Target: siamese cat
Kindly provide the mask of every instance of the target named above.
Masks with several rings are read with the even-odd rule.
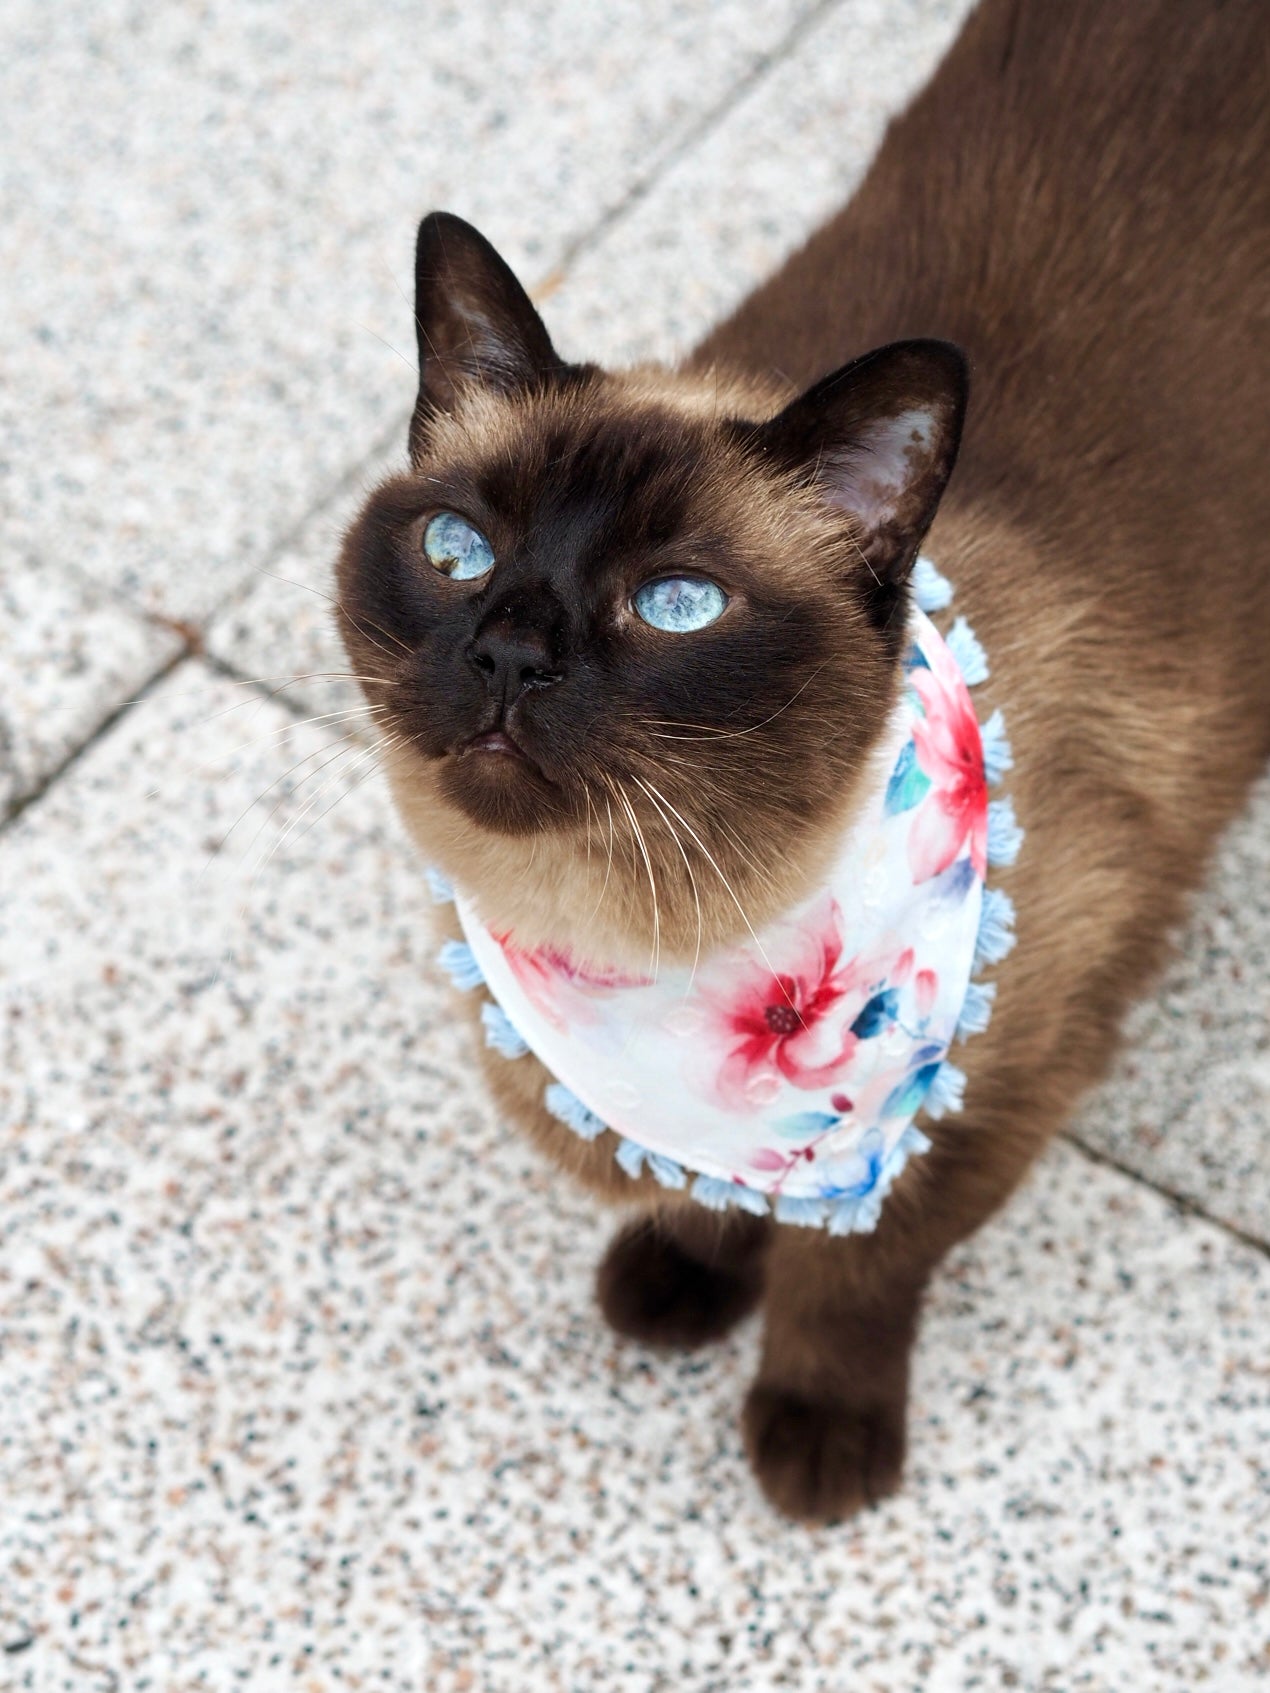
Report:
[[[593,985],[703,969],[814,898],[873,790],[877,754],[907,687],[918,547],[949,582],[989,661],[974,710],[1006,714],[1014,753],[1009,789],[1025,842],[1013,865],[988,874],[1014,905],[1016,946],[995,966],[992,1021],[954,1054],[966,1079],[960,1112],[917,1118],[930,1147],[899,1170],[870,1231],[838,1233],[735,1207],[720,1211],[618,1159],[620,1134],[595,1122],[587,1139],[543,1102],[553,1078],[538,1056],[481,1048],[494,1100],[567,1172],[604,1198],[634,1207],[599,1268],[599,1303],[615,1330],[656,1346],[699,1346],[761,1306],[763,1358],[742,1410],[743,1439],[761,1488],[780,1510],[811,1522],[839,1518],[892,1492],[902,1476],[909,1363],[924,1290],[939,1260],[999,1207],[1111,1058],[1123,1010],[1150,980],[1217,836],[1270,756],[1270,141],[1266,12],[1260,0],[1142,0],[1133,6],[984,0],[926,90],[895,123],[855,197],[677,367],[610,371],[562,359],[526,293],[486,239],[453,215],[425,217],[417,245],[418,398],[409,432],[410,469],[374,491],[345,539],[338,568],[340,632],[396,744],[386,763],[400,811],[429,862],[522,954],[569,961]],[[788,985],[764,1008],[770,1051],[804,1031],[813,1013]]]

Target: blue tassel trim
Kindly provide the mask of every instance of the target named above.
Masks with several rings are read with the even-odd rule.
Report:
[[[691,1194],[694,1199],[709,1209],[720,1212],[730,1209],[733,1203],[732,1192],[735,1184],[724,1179],[698,1175],[693,1183]]]
[[[672,1189],[681,1190],[687,1186],[687,1175],[682,1166],[674,1160],[650,1151],[647,1156],[648,1167],[660,1185]]]
[[[483,973],[470,946],[465,942],[451,939],[444,942],[437,955],[437,963],[449,976],[453,985],[461,991],[469,991],[484,984]]]
[[[768,1215],[769,1203],[767,1197],[760,1192],[736,1182],[702,1175],[698,1175],[693,1182],[691,1194],[694,1199],[713,1210],[722,1211],[735,1208],[757,1215]]]
[[[872,1189],[866,1194],[844,1199],[831,1203],[827,1224],[829,1233],[835,1235],[872,1232],[880,1217],[881,1208],[893,1185],[905,1168],[910,1157],[923,1154],[931,1148],[931,1139],[911,1123],[903,1132],[885,1162]]]
[[[544,1103],[551,1114],[585,1140],[591,1141],[606,1130],[607,1125],[584,1105],[580,1099],[561,1083],[552,1081],[544,1090]],[[619,1163],[622,1157],[619,1149]]]
[[[984,650],[964,617],[958,616],[945,639],[949,651],[957,665],[967,686],[973,687],[988,679],[989,670]]]
[[[683,1189],[687,1184],[687,1176],[682,1166],[672,1159],[651,1151],[624,1137],[620,1143],[616,1155],[616,1160],[625,1173],[633,1179],[638,1179],[645,1165],[660,1185],[672,1189]]]
[[[497,1051],[505,1058],[513,1059],[525,1056],[529,1050],[528,1044],[516,1029],[500,1005],[490,1000],[481,1006],[481,1017],[485,1030],[486,1045]]]
[[[984,888],[973,965],[975,971],[999,962],[1007,956],[1015,944],[1015,909],[1011,898],[1001,890]]]
[[[453,885],[444,874],[432,866],[425,866],[424,875],[432,899],[435,904],[442,905],[453,903],[454,899]]]
[[[925,1113],[935,1121],[947,1114],[960,1111],[963,1105],[966,1080],[965,1073],[946,1059],[939,1067],[932,1081],[924,1102]]]
[[[1002,712],[998,708],[981,727],[981,736],[985,776],[990,785],[996,785],[1013,765],[1013,757],[1006,731]]]
[[[984,888],[972,967],[972,977],[986,967],[1001,961],[1014,946],[1014,905],[1001,890]],[[993,868],[1014,864],[1025,834],[1018,824],[1009,798],[989,802],[987,822],[987,860]],[[989,667],[984,649],[965,618],[959,615],[944,640],[968,688],[973,688],[989,678]],[[1014,762],[1002,712],[998,708],[980,727],[984,775],[989,786],[998,784]],[[997,991],[995,985],[969,981],[955,1033],[961,1041],[988,1028]],[[966,1077],[946,1060],[937,1072],[923,1107],[932,1120],[962,1108]],[[944,609],[952,600],[951,586],[932,566],[923,570],[920,558],[912,573],[917,604],[924,611]],[[862,1209],[850,1221],[844,1208],[830,1217],[830,1232],[848,1232],[873,1226]],[[864,1201],[843,1201],[843,1206],[861,1206]]]
[[[631,1179],[637,1179],[642,1172],[645,1156],[645,1149],[633,1142],[624,1138],[620,1142],[615,1155],[616,1162]]]
[[[832,1202],[820,1197],[799,1197],[780,1195],[774,1201],[774,1214],[777,1222],[807,1227],[819,1227],[824,1225],[828,1219]]]
[[[880,1217],[881,1205],[885,1195],[876,1189],[867,1195],[838,1201],[831,1206],[827,1221],[828,1232],[832,1235],[841,1236],[853,1233],[872,1233]]]
[[[997,989],[996,983],[983,984],[971,981],[968,985],[955,1033],[957,1038],[963,1041],[973,1035],[984,1032],[989,1025]]]
[[[953,591],[951,583],[942,576],[929,558],[918,556],[910,576],[915,599],[919,609],[928,615],[945,609],[952,603]]]
[[[1010,866],[1016,861],[1025,833],[1016,821],[1012,800],[1008,798],[990,802],[988,809],[987,832],[987,853],[989,863],[995,867]]]

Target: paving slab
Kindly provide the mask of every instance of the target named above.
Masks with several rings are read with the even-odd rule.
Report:
[[[182,638],[174,629],[161,627],[95,591],[59,565],[20,557],[0,557],[0,825],[16,805],[37,790],[111,713],[139,691],[182,648]]]
[[[199,621],[364,452],[400,404],[402,364],[414,363],[409,311],[414,223],[427,208],[446,205],[484,226],[530,279],[542,276],[646,175],[683,146],[710,112],[814,11],[813,0],[559,0],[474,6],[378,0],[351,10],[335,0],[225,1],[205,7],[138,8],[127,0],[73,0],[56,7],[11,0],[0,22],[0,250],[8,290],[2,329],[0,536],[7,551],[60,560],[166,614]]]
[[[1082,1141],[1265,1243],[1270,1243],[1270,773],[1266,773],[1239,822],[1225,835],[1208,879],[1157,992],[1134,1012],[1127,1025],[1125,1050],[1108,1082],[1091,1098],[1073,1128]]]
[[[333,727],[340,723],[348,733],[373,737],[373,723],[336,633],[334,565],[342,536],[371,489],[381,478],[405,468],[407,415],[404,409],[393,441],[344,478],[338,494],[311,517],[253,573],[247,586],[224,605],[207,630],[206,650],[244,677],[258,678],[263,689],[274,691],[298,715],[316,715]]]
[[[659,178],[654,192],[634,206],[564,277],[544,306],[563,352],[615,362],[677,358],[689,349],[849,197],[863,177],[893,116],[910,102],[933,72],[971,9],[971,0],[890,0],[886,5],[842,3],[820,16],[794,49],[751,85],[714,130]]]
[[[611,1338],[591,1301],[591,1275],[611,1223],[497,1122],[474,1077],[472,1052],[429,965],[428,896],[381,787],[355,743],[322,772],[330,737],[258,702],[245,751],[237,688],[191,662],[118,723],[0,837],[0,1039],[0,1634],[7,1687],[38,1690],[266,1688],[747,1693],[776,1688],[952,1693],[1004,1688],[1163,1693],[1200,1685],[1251,1693],[1270,1670],[1270,1384],[1265,1355],[1270,1279],[1266,1256],[1069,1145],[1057,1145],[1007,1212],[957,1255],[933,1292],[916,1368],[909,1477],[901,1496],[848,1526],[811,1533],[779,1521],[758,1498],[741,1453],[736,1414],[757,1353],[755,1328],[700,1356],[663,1358]]]

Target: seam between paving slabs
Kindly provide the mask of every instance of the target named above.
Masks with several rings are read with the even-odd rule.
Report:
[[[657,184],[700,143],[709,137],[759,82],[787,59],[832,11],[836,11],[845,0],[818,0],[791,27],[775,46],[759,56],[747,71],[731,85],[664,156],[643,177],[637,177],[614,204],[600,214],[593,224],[566,244],[559,260],[532,292],[536,300],[544,299],[556,290],[575,261],[598,246],[611,229],[647,198]]]
[[[101,719],[90,735],[72,749],[32,790],[15,801],[0,821],[0,841],[13,824],[33,805],[45,796],[96,742],[105,736],[136,706],[142,703],[163,680],[190,657],[195,649],[192,642],[186,641],[171,657],[149,674],[138,692],[121,701]]]
[[[1091,1146],[1071,1130],[1061,1131],[1061,1138],[1083,1156],[1096,1165],[1115,1171],[1136,1185],[1146,1188],[1167,1200],[1184,1214],[1204,1220],[1263,1257],[1270,1257],[1270,1242],[1213,1213],[1192,1197],[1152,1179],[1141,1171],[1098,1148]]]
[[[115,705],[99,721],[91,732],[0,818],[0,837],[30,807],[40,800],[99,741],[109,734],[128,712],[143,703],[171,673],[190,658],[211,661],[203,646],[204,631],[236,595],[216,607],[202,625],[194,626],[148,615],[123,594],[108,590],[108,598],[135,619],[179,635],[182,642],[176,652],[146,675],[135,691]],[[379,460],[392,441],[404,435],[406,412],[376,439],[372,448],[341,473],[315,502],[270,540],[259,565],[254,566],[245,588],[255,587],[257,574],[266,569],[269,562],[284,554],[309,524],[342,498],[363,474]],[[213,663],[213,668],[243,678],[229,666]],[[80,575],[80,579],[101,593],[101,586]]]

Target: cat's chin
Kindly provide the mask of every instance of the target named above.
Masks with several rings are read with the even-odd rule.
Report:
[[[415,749],[386,758],[385,769],[400,815],[424,860],[463,890],[492,929],[513,933],[524,948],[547,945],[598,966],[645,972],[655,951],[663,964],[693,966],[716,949],[739,942],[809,896],[831,858],[838,831],[804,842],[798,854],[785,850],[761,878],[748,878],[744,863],[726,863],[727,887],[718,875],[698,873],[695,881],[675,871],[682,861],[669,855],[657,867],[658,907],[655,927],[645,864],[609,839],[606,823],[587,840],[586,818],[570,816],[563,790],[554,790],[564,814],[536,787],[518,783],[516,768],[494,752],[476,766],[476,781],[449,755],[431,759]]]
[[[546,776],[530,756],[507,733],[497,732],[481,735],[441,760],[436,775],[441,797],[458,814],[480,830],[514,839],[549,831],[568,816],[563,791]]]

